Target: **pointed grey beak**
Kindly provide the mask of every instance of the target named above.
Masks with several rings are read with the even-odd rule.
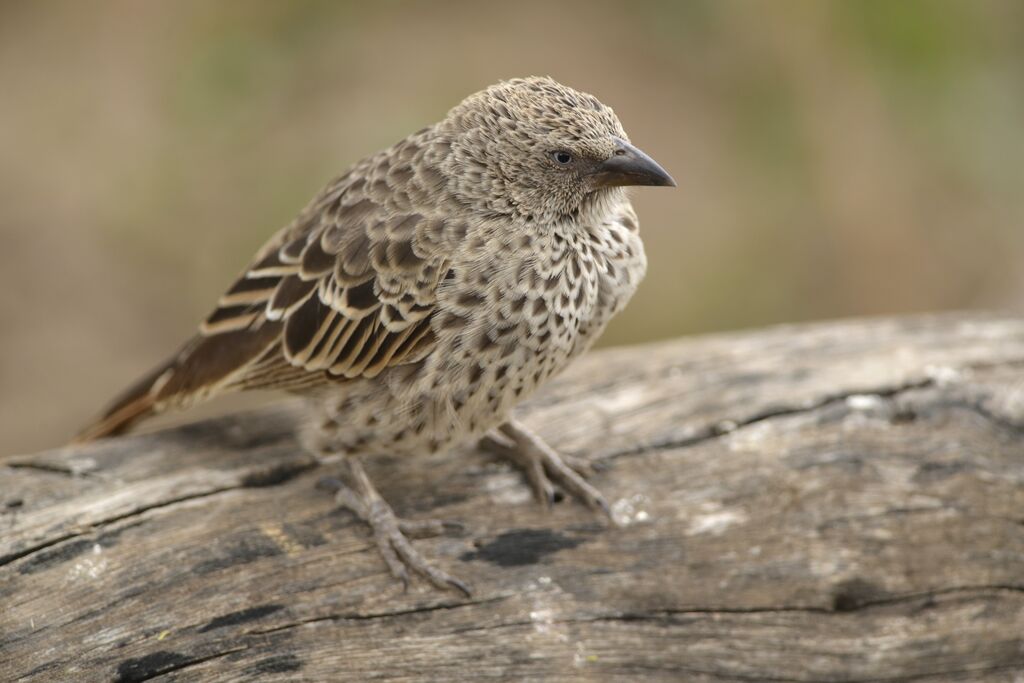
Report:
[[[616,138],[617,147],[612,156],[597,166],[591,174],[595,187],[603,188],[621,186],[663,186],[676,187],[676,182],[661,166],[645,153],[622,139]]]

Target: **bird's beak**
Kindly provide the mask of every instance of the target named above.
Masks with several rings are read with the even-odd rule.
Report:
[[[591,174],[595,187],[602,188],[621,186],[663,186],[676,187],[676,182],[662,167],[649,156],[639,149],[619,138],[615,138],[616,148],[612,156],[598,165]]]

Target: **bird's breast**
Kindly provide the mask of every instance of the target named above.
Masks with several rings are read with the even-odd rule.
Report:
[[[644,273],[646,262],[634,212],[627,203],[608,214],[590,221],[561,225],[549,230],[519,228],[496,234],[479,244],[478,254],[452,266],[452,273],[440,294],[437,327],[440,352],[432,359],[435,378],[443,377],[446,389],[468,397],[484,392],[489,409],[505,410],[562,368],[595,340],[610,319],[627,303]]]

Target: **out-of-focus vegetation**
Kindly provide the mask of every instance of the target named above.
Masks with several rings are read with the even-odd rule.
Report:
[[[680,188],[634,192],[650,257],[649,277],[629,309],[611,326],[604,343],[628,343],[698,332],[819,318],[955,308],[1021,307],[1024,294],[1024,4],[1015,0],[834,1],[488,2],[102,2],[67,1],[0,3],[0,278],[0,453],[58,444],[123,386],[175,349],[261,242],[292,217],[329,177],[359,158],[439,118],[463,96],[502,78],[543,73],[597,95],[616,109],[633,139],[674,173]]]

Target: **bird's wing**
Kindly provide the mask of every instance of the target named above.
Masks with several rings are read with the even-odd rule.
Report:
[[[392,162],[371,159],[325,189],[292,224],[269,241],[219,301],[216,308],[201,325],[198,333],[176,356],[136,384],[115,401],[102,418],[79,435],[85,439],[117,433],[144,416],[173,407],[181,407],[226,390],[264,388],[306,389],[325,383],[359,377],[372,378],[388,368],[419,361],[429,354],[436,342],[430,320],[436,308],[438,286],[448,273],[445,239],[453,230],[452,220],[417,212],[415,205],[427,205],[443,179],[434,171],[415,170],[399,156]]]
[[[287,235],[285,240],[252,265],[220,300],[217,308],[200,327],[200,334],[207,337],[242,332],[258,336],[266,326],[278,331],[259,358],[249,359],[230,375],[228,384],[246,388],[315,383],[337,378],[374,377],[387,367],[421,359],[434,345],[429,319],[435,308],[438,284],[446,272],[444,257],[419,246],[416,231],[427,218],[417,213],[391,211],[351,186]]]

